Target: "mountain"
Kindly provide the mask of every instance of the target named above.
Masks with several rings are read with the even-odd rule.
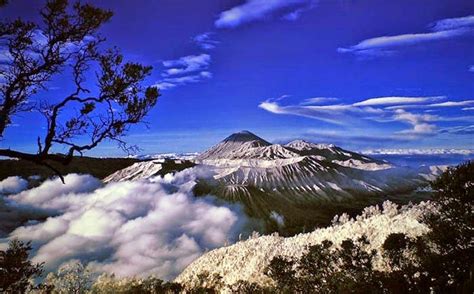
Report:
[[[417,189],[424,186],[440,171],[425,168],[421,170],[398,167],[386,162],[347,150],[331,144],[317,144],[300,140],[294,141],[284,145],[271,143],[248,131],[241,131],[230,136],[196,157],[193,162],[211,170],[212,178],[200,178],[195,187],[195,194],[199,196],[212,195],[227,201],[242,204],[247,214],[264,221],[267,232],[278,231],[283,234],[293,234],[319,226],[327,225],[335,214],[346,212],[354,214],[359,212],[365,207],[388,199],[402,203],[424,199],[430,193]],[[116,181],[140,178],[163,174],[160,162],[151,161],[138,163],[107,178],[106,181]]]
[[[216,166],[242,166],[247,165],[257,167],[282,166],[287,164],[291,164],[310,158],[316,161],[330,161],[340,165],[363,169],[377,170],[391,168],[389,164],[349,151],[343,149],[331,144],[316,144],[300,140],[293,141],[285,145],[275,144],[271,144],[265,140],[248,131],[242,131],[231,135],[219,143],[195,158],[195,162]]]
[[[424,186],[440,171],[428,168],[412,169],[401,167],[329,144],[317,144],[301,140],[297,140],[284,145],[272,144],[248,131],[243,131],[231,135],[194,159],[197,164],[206,165],[216,173],[212,180],[204,179],[197,184],[196,193],[200,195],[212,194],[228,201],[243,204],[248,215],[265,220],[267,231],[277,231],[289,235],[319,226],[327,225],[335,214],[345,212],[356,214],[365,207],[388,199],[401,203],[428,198],[429,193],[417,189]]]
[[[133,164],[106,177],[106,178],[102,181],[106,183],[111,182],[118,182],[131,180],[135,180],[153,177],[154,176],[162,176],[168,173],[172,173],[180,171],[195,165],[194,163],[188,160],[180,159],[164,158],[162,159],[157,159],[145,161],[141,161]]]
[[[271,279],[263,273],[272,259],[277,256],[281,256],[292,259],[301,257],[310,245],[320,244],[324,240],[331,240],[336,246],[348,238],[355,240],[363,235],[367,236],[370,242],[369,249],[380,249],[387,236],[392,233],[404,233],[412,238],[426,233],[428,229],[420,220],[424,212],[434,209],[431,203],[426,202],[411,206],[399,207],[388,201],[380,207],[367,207],[362,214],[353,219],[349,219],[344,216],[339,217],[331,226],[308,233],[285,238],[275,234],[264,236],[255,236],[226,247],[215,249],[206,253],[194,261],[174,280],[187,285],[200,285],[199,277],[206,274],[210,276],[217,275],[223,277],[219,280],[219,285],[215,285],[221,292],[225,292],[226,286],[231,285],[240,280],[256,283],[263,286],[271,285]],[[379,254],[373,267],[381,270],[385,269],[386,265]]]

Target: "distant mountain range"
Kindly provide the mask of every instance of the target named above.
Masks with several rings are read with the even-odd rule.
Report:
[[[273,144],[248,131],[243,131],[231,135],[216,145],[191,160],[174,160],[174,167],[181,169],[195,164],[212,170],[213,177],[199,179],[195,189],[197,195],[214,195],[224,200],[242,204],[249,215],[265,221],[266,228],[270,231],[282,231],[288,234],[309,230],[316,226],[327,225],[334,214],[343,212],[356,213],[368,205],[378,203],[386,199],[402,202],[420,199],[427,196],[425,192],[416,193],[416,199],[413,193],[423,187],[442,170],[438,167],[425,167],[417,169],[396,166],[382,160],[374,159],[368,156],[346,150],[331,144],[317,144],[299,140],[291,142],[285,145]],[[106,178],[106,182],[144,178],[163,173],[163,160],[139,162]]]
[[[411,148],[407,149],[370,149],[361,151],[362,154],[371,155],[449,155],[453,154],[458,155],[474,155],[474,149],[460,149],[438,148],[434,148],[422,149]]]

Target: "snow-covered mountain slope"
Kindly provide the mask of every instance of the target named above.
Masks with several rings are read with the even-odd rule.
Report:
[[[377,160],[349,151],[343,149],[331,144],[316,144],[300,140],[294,141],[285,145],[275,144],[270,144],[265,140],[248,131],[241,131],[230,136],[195,158],[196,163],[205,164],[222,167],[237,166],[241,167],[244,166],[268,168],[273,167],[282,166],[299,162],[306,158],[310,158],[314,161],[319,162],[323,161],[330,162],[343,166],[347,166],[367,170],[378,170],[390,168],[390,164]]]
[[[212,181],[207,179],[199,182],[196,190],[201,195],[212,194],[228,201],[242,203],[250,216],[265,220],[266,228],[270,231],[278,230],[288,235],[318,226],[327,225],[334,214],[346,211],[356,213],[367,206],[382,202],[387,199],[404,203],[426,199],[429,193],[419,188],[427,186],[429,181],[443,170],[427,167],[416,169],[396,166],[384,161],[374,159],[367,156],[346,150],[331,144],[317,144],[299,140],[283,145],[271,144],[246,130],[232,135],[196,158],[196,163],[207,165],[215,175]],[[284,221],[284,229],[271,218],[275,213]]]
[[[332,144],[317,144],[308,142],[301,140],[296,140],[284,145],[290,149],[297,150],[300,155],[311,155],[318,156],[322,159],[330,160],[335,163],[344,166],[350,166],[355,168],[359,167],[362,169],[367,169],[371,170],[384,169],[392,167],[391,165],[385,162],[368,157],[351,151],[345,150]]]
[[[221,194],[230,195],[235,191],[239,193],[247,187],[252,186],[264,192],[273,193],[298,201],[320,199],[325,199],[329,200],[349,197],[355,193],[364,194],[385,193],[397,191],[414,189],[427,180],[416,171],[403,168],[397,168],[388,163],[346,150],[333,145],[311,143],[300,140],[291,142],[285,145],[271,144],[246,130],[232,135],[196,158],[197,163],[208,165],[214,169]]]
[[[192,160],[197,156],[200,154],[196,152],[187,152],[185,153],[163,153],[151,154],[133,155],[129,157],[131,158],[135,158],[141,160],[153,160],[151,159],[158,160],[175,159],[188,160]]]
[[[285,238],[275,235],[258,237],[239,242],[233,245],[213,250],[200,257],[192,263],[176,278],[177,282],[189,285],[199,285],[199,274],[219,274],[224,284],[221,289],[225,293],[225,286],[234,284],[239,280],[255,282],[261,285],[267,285],[272,282],[263,272],[274,257],[279,256],[298,258],[303,254],[308,246],[320,243],[324,240],[331,240],[336,246],[347,238],[356,239],[363,235],[367,236],[370,241],[370,249],[379,249],[389,234],[402,232],[412,237],[418,236],[428,231],[426,226],[419,222],[420,216],[434,207],[428,202],[412,206],[406,206],[398,209],[396,205],[388,201],[383,204],[383,208],[373,207],[366,208],[362,214],[355,219],[349,219],[345,214],[336,220],[332,226],[322,229],[318,229],[310,233],[300,234],[293,237]],[[379,255],[374,266],[379,269],[383,270],[385,264]]]
[[[281,145],[277,144],[271,144],[259,137],[248,131],[241,131],[241,132],[233,134],[195,158],[195,162],[216,166],[251,166],[256,167],[260,166],[265,167],[277,165],[281,165],[285,163],[284,159],[294,159],[300,157],[300,155]],[[295,160],[289,161],[294,162]]]
[[[103,180],[105,183],[112,182],[119,182],[124,181],[144,179],[159,175],[163,175],[167,173],[179,171],[184,169],[195,165],[191,162],[186,160],[178,159],[156,159],[154,160],[137,162],[132,165],[128,167],[118,171],[110,175]]]
[[[275,231],[277,226],[271,216],[277,214],[284,220],[285,229],[290,228],[286,233],[300,232],[305,229],[312,229],[316,226],[327,225],[334,214],[346,211],[355,213],[367,206],[389,199],[404,202],[413,200],[411,193],[424,186],[440,171],[426,167],[422,170],[394,166],[389,163],[375,159],[328,144],[316,144],[299,140],[284,145],[272,144],[248,131],[243,131],[232,135],[195,158],[194,163],[208,168],[213,177],[199,179],[195,189],[196,195],[214,195],[227,201],[243,204],[245,210],[250,216],[265,220],[268,231]],[[166,173],[157,161],[138,163],[107,178],[106,181],[117,181],[143,178]],[[427,197],[425,193],[419,197]]]
[[[153,161],[139,162],[134,164],[124,169],[118,171],[110,175],[103,180],[105,183],[132,180],[134,180],[151,177],[157,174],[162,168],[162,164],[164,160],[151,160]]]

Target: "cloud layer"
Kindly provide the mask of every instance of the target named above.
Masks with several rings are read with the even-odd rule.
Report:
[[[362,41],[355,45],[346,48],[341,47],[336,50],[341,53],[352,53],[359,56],[386,56],[394,54],[396,49],[405,46],[409,46],[423,43],[449,39],[474,33],[474,16],[467,16],[465,17],[453,18],[440,20],[428,26],[430,31],[431,32],[417,33],[411,33],[389,36],[383,36],[371,38]]]
[[[20,177],[16,176],[12,176],[0,181],[0,194],[8,195],[9,194],[16,194],[24,190],[28,187],[28,182],[24,179]]]
[[[211,63],[211,56],[208,54],[200,54],[198,55],[189,55],[173,60],[167,60],[162,63],[165,69],[162,75],[163,78],[157,82],[154,86],[162,90],[165,90],[192,83],[197,83],[212,78],[212,73],[208,71],[208,69]]]
[[[474,104],[474,100],[452,101],[443,101],[448,97],[442,96],[410,97],[397,96],[383,97],[376,97],[367,99],[350,104],[332,104],[339,99],[321,97],[305,99],[300,104],[288,104],[284,105],[282,102],[288,95],[275,99],[267,99],[259,104],[260,108],[272,113],[277,114],[294,115],[314,119],[348,128],[357,126],[365,129],[366,133],[370,127],[372,132],[378,124],[386,124],[390,123],[395,124],[409,125],[410,128],[399,129],[400,126],[393,126],[399,130],[391,134],[394,140],[418,139],[421,136],[433,135],[443,133],[455,133],[447,131],[440,132],[438,123],[443,122],[474,122],[474,116],[469,116],[449,115],[443,116],[427,113],[436,109],[468,106]],[[452,127],[451,128],[465,127],[461,125]],[[412,107],[415,111],[406,111]],[[386,138],[388,132],[384,132]],[[467,108],[461,108],[467,110]]]
[[[140,181],[113,183],[98,187],[98,180],[85,175],[67,175],[65,186],[57,179],[47,181],[38,187],[10,197],[12,201],[41,209],[53,210],[59,215],[49,217],[46,221],[17,228],[10,236],[25,240],[32,240],[35,248],[34,262],[46,262],[46,270],[54,270],[63,263],[71,259],[78,259],[91,265],[95,270],[108,272],[123,276],[139,275],[143,276],[154,274],[161,278],[170,279],[177,275],[182,269],[208,249],[216,248],[234,240],[246,222],[246,218],[241,214],[239,208],[215,205],[212,198],[194,198],[192,191],[197,176],[206,176],[208,171],[196,168],[171,175]]]
[[[220,42],[216,40],[215,40],[211,37],[215,34],[211,32],[205,32],[194,37],[193,40],[201,49],[206,50],[211,50],[215,48]]]
[[[297,19],[302,11],[309,6],[314,5],[315,1],[313,0],[248,0],[244,3],[234,7],[221,13],[215,23],[216,28],[233,28],[241,25],[247,23],[264,19],[270,17],[273,13],[284,11],[282,18],[289,20],[293,20]]]

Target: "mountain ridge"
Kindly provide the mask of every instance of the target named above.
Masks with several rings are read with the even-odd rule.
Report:
[[[420,193],[416,190],[424,187],[442,170],[426,167],[415,169],[395,166],[385,161],[373,159],[365,155],[343,149],[332,144],[318,144],[299,140],[283,145],[270,143],[247,130],[232,134],[199,155],[192,160],[195,164],[210,171],[206,174],[211,176],[198,178],[194,190],[197,196],[213,195],[228,202],[241,204],[248,215],[264,221],[267,232],[278,231],[289,234],[298,233],[306,229],[328,224],[335,214],[345,212],[356,213],[367,206],[376,204],[387,199],[404,203],[426,199],[427,192]],[[137,178],[160,174],[159,166],[148,163],[138,163],[128,171],[108,177],[108,180],[116,181],[122,178]],[[279,215],[284,221],[284,231],[274,219],[273,215]],[[133,177],[127,177],[128,173],[133,173]]]

